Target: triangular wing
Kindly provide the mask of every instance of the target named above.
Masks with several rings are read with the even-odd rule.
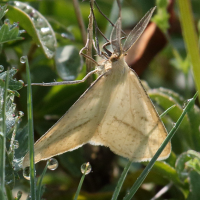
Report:
[[[95,144],[101,144],[108,147],[115,153],[124,157],[128,158],[133,161],[147,161],[151,159],[167,136],[167,132],[160,119],[152,103],[142,85],[135,72],[128,67],[126,77],[126,81],[121,81],[122,84],[118,84],[114,90],[113,89],[111,100],[107,110],[95,134],[91,139],[90,143]],[[158,160],[164,159],[168,157],[171,151],[171,145],[169,142],[168,144],[161,154]]]
[[[34,146],[35,158],[35,164],[41,160],[46,160],[51,157],[61,154],[68,151],[71,151],[78,148],[84,144],[88,142],[95,132],[107,109],[110,100],[110,96],[112,93],[112,87],[107,87],[108,81],[106,77],[108,72],[107,72],[96,80],[77,101],[65,114],[54,126],[50,129],[36,142]],[[29,154],[27,153],[23,161],[23,167],[29,166]]]

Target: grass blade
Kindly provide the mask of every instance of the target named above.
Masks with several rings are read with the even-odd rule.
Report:
[[[83,174],[79,183],[79,185],[76,192],[74,199],[75,200],[77,200],[82,186],[86,173],[87,175],[88,173],[87,171],[89,170],[90,173],[91,167],[91,166],[89,162],[87,163],[82,165],[82,166],[85,165],[85,168],[83,173],[82,171]]]
[[[37,193],[38,191],[37,198],[39,200],[41,199],[41,195],[42,181],[47,170],[49,164],[49,160],[48,160],[42,174],[40,177],[39,181],[38,182]]]
[[[28,122],[29,140],[28,138],[29,144],[30,168],[30,183],[31,189],[30,187],[31,193],[31,198],[32,200],[36,200],[36,183],[35,172],[34,155],[34,135],[33,120],[33,116],[32,99],[32,95],[31,82],[29,66],[28,60],[26,56],[25,56],[20,59],[25,59],[26,63],[26,67],[27,83],[27,104],[28,118]]]
[[[196,28],[194,22],[192,10],[191,1],[187,0],[180,0],[176,1],[178,2],[180,13],[180,20],[183,33],[184,40],[186,45],[188,54],[191,60],[193,73],[194,75],[194,80],[198,91],[200,91],[200,79],[199,81],[200,73],[200,59],[198,43],[198,37],[196,32]],[[200,95],[199,97],[199,102],[200,100]]]
[[[0,199],[4,200],[5,198],[5,171],[6,151],[6,100],[8,87],[9,79],[9,70],[7,70],[6,77],[5,85],[4,90],[3,102],[1,118],[1,122],[0,126],[3,128],[1,128],[0,141],[0,155],[1,160],[0,171]]]

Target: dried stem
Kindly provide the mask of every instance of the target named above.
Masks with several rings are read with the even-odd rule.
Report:
[[[86,43],[87,37],[86,29],[84,23],[81,12],[80,7],[78,1],[79,0],[73,0],[74,9],[75,11],[78,22],[80,28],[83,41],[84,45]]]

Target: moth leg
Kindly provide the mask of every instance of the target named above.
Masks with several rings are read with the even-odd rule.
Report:
[[[88,59],[90,59],[94,64],[98,66],[99,64],[91,57],[83,53],[83,51],[88,49],[89,40],[87,37],[87,41],[85,47],[82,48],[79,53],[81,55]]]
[[[112,44],[111,43],[110,41],[106,43],[102,46],[102,47],[110,58],[111,54],[112,56],[112,52],[111,52],[105,47]]]
[[[96,69],[92,71],[87,74],[82,80],[68,81],[55,82],[45,83],[32,83],[31,85],[45,86],[49,86],[64,85],[69,85],[78,84],[83,82],[90,76],[95,73],[99,71],[100,70]],[[25,86],[27,86],[26,84]]]

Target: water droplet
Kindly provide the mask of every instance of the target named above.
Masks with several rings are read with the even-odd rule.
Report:
[[[26,62],[27,56],[23,56],[20,58],[20,62],[23,64]]]
[[[48,167],[48,169],[53,170],[57,169],[58,165],[58,161],[54,158],[51,158],[47,161],[49,162]]]
[[[31,18],[32,16],[33,20],[38,17],[38,15],[36,11],[35,10],[31,10],[33,11],[29,14]]]
[[[16,6],[20,6],[20,3],[16,1],[17,2],[14,2]]]
[[[4,69],[3,65],[0,65],[0,71],[1,73]]]
[[[4,137],[2,136],[4,136],[3,132],[0,132],[0,136]]]
[[[51,31],[49,27],[43,27],[42,29],[41,27],[41,32],[43,35],[46,34],[51,33]]]
[[[61,33],[61,37],[69,39],[69,38],[68,34],[64,33]]]
[[[25,9],[25,11],[28,15],[29,14],[32,12],[32,9],[28,4]]]
[[[14,22],[12,26],[12,28],[14,28],[20,25],[18,24],[20,23]]]
[[[85,175],[89,174],[91,172],[92,168],[89,162],[82,164],[81,167],[81,171],[84,175],[85,172]]]
[[[19,80],[20,84],[21,82],[23,86],[24,85],[24,81],[23,80]]]
[[[25,167],[23,170],[23,177],[28,180],[30,180],[30,167]]]
[[[35,24],[36,28],[41,28],[45,26],[46,24],[44,20],[45,19],[39,18],[38,18]]]
[[[26,30],[19,30],[19,32],[20,34],[25,33],[26,33]]]
[[[19,147],[19,142],[16,140],[13,141],[14,149],[18,149]]]
[[[6,24],[10,25],[10,20],[9,19],[5,19],[4,22],[4,24]]]
[[[18,114],[20,114],[18,115],[22,117],[23,115],[24,117],[24,113],[21,111],[20,110]]]

